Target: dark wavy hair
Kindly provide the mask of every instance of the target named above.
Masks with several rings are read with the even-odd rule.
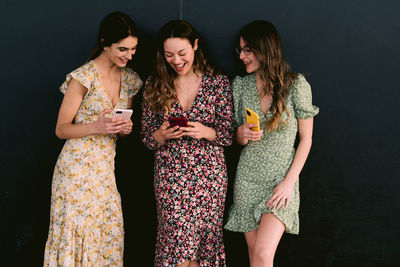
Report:
[[[153,110],[157,112],[163,110],[168,113],[172,103],[177,97],[177,96],[174,86],[174,79],[176,78],[177,74],[166,61],[164,53],[164,42],[170,38],[178,38],[187,39],[193,48],[196,40],[198,47],[194,55],[193,69],[195,73],[203,73],[208,72],[214,75],[214,68],[210,65],[203,49],[203,42],[200,36],[193,26],[189,22],[182,20],[174,20],[165,24],[160,30],[157,36],[157,47],[155,63],[152,74],[147,81],[146,86],[145,99]]]
[[[288,119],[290,115],[285,103],[286,99],[289,93],[290,86],[297,75],[296,73],[291,71],[290,66],[283,57],[282,50],[281,40],[278,32],[272,23],[262,20],[256,20],[244,26],[240,31],[240,36],[251,50],[260,63],[260,76],[263,87],[262,97],[268,94],[272,95],[271,111],[273,115],[271,119],[267,121],[267,131],[274,131],[280,129],[283,125],[282,116],[283,112],[288,113]]]
[[[122,12],[118,11],[114,11],[103,18],[100,25],[97,37],[97,43],[96,47],[90,55],[89,60],[93,60],[101,54],[104,48],[110,46],[114,43],[117,43],[123,39],[129,36],[133,36],[139,38],[141,34],[137,28],[135,22],[126,14]]]

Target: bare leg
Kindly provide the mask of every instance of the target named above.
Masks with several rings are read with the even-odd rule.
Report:
[[[200,267],[200,264],[196,261],[191,261],[189,265],[189,267]]]
[[[200,267],[200,265],[195,261],[185,261],[184,263],[176,265],[178,266],[176,267]]]
[[[259,227],[257,230],[256,240],[252,257],[252,263],[251,267],[273,267],[273,261],[276,249],[283,234],[285,229],[285,225],[272,213],[266,213],[262,215]]]
[[[257,234],[257,230],[255,230],[253,231],[244,233],[246,241],[248,247],[248,251],[249,255],[250,266],[252,266],[254,249],[256,241]]]
[[[185,261],[185,262],[181,264],[177,264],[177,267],[189,267],[190,261]]]

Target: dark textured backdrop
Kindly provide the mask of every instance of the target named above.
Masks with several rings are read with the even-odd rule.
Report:
[[[183,17],[192,23],[204,37],[215,63],[232,78],[237,72],[232,50],[233,44],[240,27],[254,19],[267,19],[275,24],[282,37],[285,55],[295,71],[305,74],[313,89],[313,103],[320,107],[320,114],[316,117],[312,151],[301,175],[301,228],[299,236],[285,235],[279,246],[276,258],[276,266],[318,267],[323,266],[400,266],[399,225],[400,214],[399,129],[398,115],[400,42],[398,11],[400,2],[380,0],[349,0],[327,1],[323,0],[239,1],[235,0],[205,1],[184,0],[90,1],[23,1],[2,0],[0,4],[0,43],[1,65],[0,112],[1,116],[0,173],[0,266],[41,266],[49,222],[51,179],[55,162],[63,144],[54,134],[57,114],[63,95],[57,90],[66,74],[84,63],[94,46],[99,22],[108,12],[120,10],[130,14],[151,40],[162,25],[169,20],[180,18],[182,2]],[[139,137],[140,95],[135,99],[134,132],[130,137],[119,141],[116,168],[118,187],[122,197],[126,235],[125,266],[152,266],[155,232],[155,205],[152,187],[152,153],[144,148]],[[225,231],[228,267],[247,266],[247,251],[243,235]],[[240,148],[234,144],[227,151],[230,184],[227,199],[227,208],[231,205],[233,179]],[[144,78],[153,59],[146,55],[151,50],[149,41],[136,57],[137,69]]]

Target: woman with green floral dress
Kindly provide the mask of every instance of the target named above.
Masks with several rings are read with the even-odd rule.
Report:
[[[313,123],[313,117],[318,113],[319,109],[312,105],[312,98],[310,86],[303,75],[292,72],[282,55],[280,37],[274,26],[266,21],[254,21],[240,30],[240,45],[238,52],[244,64],[248,75],[242,78],[237,76],[233,82],[233,88],[235,119],[237,127],[236,138],[237,142],[244,146],[238,164],[234,188],[234,199],[225,228],[232,231],[243,232],[248,246],[250,263],[251,267],[266,266],[273,266],[273,258],[279,242],[284,232],[298,234],[299,228],[298,210],[299,206],[299,191],[298,178],[311,148]],[[250,130],[256,125],[246,123],[245,108],[250,108],[259,115],[261,131]],[[294,145],[297,133],[299,133],[299,143],[296,151]]]

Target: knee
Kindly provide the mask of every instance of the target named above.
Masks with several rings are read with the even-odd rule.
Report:
[[[250,255],[252,255],[254,252],[254,248],[255,248],[254,244],[247,244],[248,250]]]
[[[263,266],[272,266],[273,261],[274,257],[274,251],[264,247],[255,247],[253,250],[252,257],[254,261],[254,262],[263,263]]]

